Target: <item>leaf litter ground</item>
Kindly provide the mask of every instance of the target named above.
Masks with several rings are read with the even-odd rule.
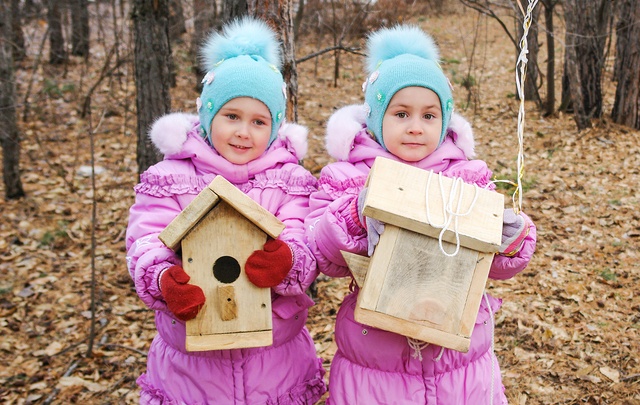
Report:
[[[103,83],[94,94],[92,127],[95,134],[97,176],[96,268],[97,272],[95,337],[91,357],[87,357],[91,312],[91,218],[93,195],[89,176],[89,121],[78,116],[79,97],[97,78],[99,68],[74,60],[65,68],[42,67],[35,73],[36,83],[30,100],[30,119],[19,124],[23,136],[22,177],[27,197],[19,201],[2,201],[3,220],[0,226],[0,321],[3,337],[0,343],[0,399],[7,404],[88,403],[138,403],[136,377],[145,370],[145,354],[155,333],[153,316],[136,295],[125,265],[124,234],[136,179],[134,93],[130,70]],[[640,132],[612,124],[607,116],[592,128],[578,133],[571,115],[544,117],[528,102],[525,135],[524,209],[538,226],[538,250],[529,267],[511,280],[488,282],[488,291],[505,301],[496,318],[495,350],[499,358],[507,395],[511,404],[640,404],[639,330],[640,326],[640,225],[639,202]],[[466,10],[456,14],[425,19],[419,23],[433,34],[442,49],[443,67],[454,84],[458,111],[473,123],[478,157],[487,161],[498,179],[514,179],[516,171],[518,102],[514,100],[514,51],[498,24]],[[323,127],[335,108],[361,102],[362,62],[358,55],[342,55],[337,88],[333,84],[333,59],[328,55],[299,65],[299,122],[310,127],[309,153],[303,164],[315,174],[330,160],[323,147]],[[327,371],[336,348],[332,330],[341,299],[348,291],[348,280],[318,278],[316,304],[311,310],[307,324]],[[178,86],[172,90],[173,110],[195,111],[195,80],[184,64],[179,65]],[[25,94],[34,60],[28,60],[16,74],[19,94]],[[616,85],[610,81],[612,61],[605,72],[605,111],[610,112]],[[296,53],[301,57],[318,49],[303,42]],[[476,83],[468,91],[460,84],[468,74]],[[176,57],[184,62],[186,46],[176,45]],[[36,30],[31,41],[39,45]],[[480,35],[474,50],[473,36]],[[65,85],[76,86],[74,94]],[[558,43],[556,55],[563,53]]]

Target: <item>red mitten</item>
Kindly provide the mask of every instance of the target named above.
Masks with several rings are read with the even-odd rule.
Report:
[[[264,288],[276,286],[284,279],[291,269],[293,264],[292,252],[287,243],[276,239],[269,239],[264,245],[263,249],[254,251],[247,260],[245,265],[245,269],[247,276],[252,283],[258,287]]]
[[[194,319],[205,302],[205,297],[203,291],[199,286],[187,284],[190,278],[183,269],[183,268],[177,265],[173,265],[163,272],[160,279],[160,289],[170,311],[179,319],[183,321]]]

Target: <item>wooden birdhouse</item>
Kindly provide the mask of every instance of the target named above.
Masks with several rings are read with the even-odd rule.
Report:
[[[189,283],[201,286],[207,300],[196,318],[186,322],[186,351],[199,351],[267,346],[272,344],[272,326],[271,293],[269,288],[259,288],[252,284],[247,277],[244,268],[247,259],[252,252],[263,248],[268,236],[276,239],[285,226],[274,216],[221,176],[217,176],[159,235],[160,240],[174,251],[182,250],[183,269],[191,278]]]
[[[355,311],[355,318],[358,322],[459,351],[467,352],[493,256],[500,246],[504,205],[504,198],[501,194],[476,187],[454,179],[378,156],[367,179],[368,190],[364,204],[363,215],[385,222],[385,229],[370,259],[344,252],[344,257],[361,289]]]

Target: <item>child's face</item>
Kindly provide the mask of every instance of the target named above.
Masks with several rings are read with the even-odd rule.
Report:
[[[213,147],[227,160],[235,164],[245,164],[261,156],[267,148],[271,133],[271,115],[265,104],[255,99],[247,97],[239,97],[229,101],[217,112],[212,121],[210,130]]]
[[[402,88],[392,98],[383,117],[382,132],[384,143],[388,151],[404,161],[415,162],[423,159],[432,153],[439,145],[442,127],[442,113],[440,101],[436,93],[423,87],[413,87]]]

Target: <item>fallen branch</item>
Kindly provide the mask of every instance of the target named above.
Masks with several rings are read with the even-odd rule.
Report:
[[[43,405],[47,405],[51,403],[53,401],[57,395],[59,393],[60,389],[56,387],[43,403]],[[70,376],[75,370],[79,364],[79,360],[75,360],[63,375],[62,378]]]
[[[143,351],[130,347],[118,344],[99,344],[96,346],[110,350],[114,348],[119,348],[124,349],[135,352],[136,353],[145,357],[147,356],[147,353]]]
[[[622,377],[621,376],[620,381],[623,382],[639,379],[640,379],[640,374],[633,374],[628,376]]]

